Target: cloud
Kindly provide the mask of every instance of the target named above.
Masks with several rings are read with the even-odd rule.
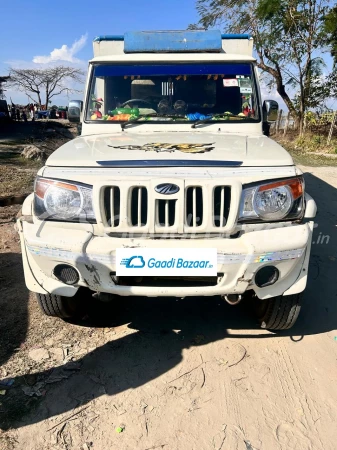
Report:
[[[77,63],[81,61],[74,56],[85,46],[87,39],[87,34],[80,36],[80,39],[76,40],[70,48],[65,44],[60,47],[62,48],[55,49],[47,56],[35,56],[32,61],[36,64],[46,64],[58,61],[65,61],[73,63]]]

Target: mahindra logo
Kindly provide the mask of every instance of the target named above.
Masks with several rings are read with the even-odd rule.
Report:
[[[174,184],[164,183],[165,184],[160,184],[155,187],[155,191],[158,193],[165,195],[171,195],[176,193],[180,190],[179,186],[178,186]]]

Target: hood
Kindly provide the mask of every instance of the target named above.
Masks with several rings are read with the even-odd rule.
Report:
[[[125,167],[182,166],[223,167],[230,166],[234,167],[249,166],[290,166],[294,164],[292,159],[288,152],[271,139],[265,136],[250,136],[213,133],[165,133],[135,134],[125,132],[113,134],[78,137],[62,146],[49,157],[46,166],[70,167]]]

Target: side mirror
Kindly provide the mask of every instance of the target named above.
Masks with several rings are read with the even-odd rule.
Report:
[[[273,100],[265,100],[263,106],[263,121],[265,122],[272,123],[276,122],[276,121],[278,117],[278,111],[279,107],[277,102]]]
[[[81,112],[83,108],[83,102],[79,100],[72,100],[74,101],[70,101],[68,107],[68,119],[70,122],[79,123],[80,123],[81,117]]]

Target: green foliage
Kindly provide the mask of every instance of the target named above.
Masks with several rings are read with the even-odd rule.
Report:
[[[322,142],[322,137],[320,136],[313,136],[313,143],[318,146],[320,146]]]
[[[335,6],[335,7],[331,9],[324,19],[324,30],[327,34],[327,39],[331,49],[331,54],[334,59],[334,64],[336,67],[337,63],[337,6]]]
[[[319,113],[311,111],[307,111],[305,115],[305,120],[306,126],[308,130],[315,130],[315,132],[319,132],[320,130],[326,135],[334,118],[334,113],[331,111],[327,111]],[[321,135],[316,135],[311,139],[318,144],[322,142],[322,138],[324,140]]]
[[[337,69],[336,65],[335,65],[334,69],[327,78],[327,83],[329,86],[330,91],[330,95],[335,98],[337,97],[337,74],[336,69]]]
[[[268,0],[259,0],[257,6],[256,13],[259,18],[263,20],[266,19],[266,20],[270,20],[277,16],[278,17],[283,8],[283,2],[280,0],[276,0],[272,1]]]
[[[306,122],[309,126],[316,125],[317,123],[317,115],[311,111],[308,111],[305,116]]]
[[[303,136],[299,137],[299,138],[295,140],[294,145],[295,143],[295,149],[299,148],[303,148],[305,144],[305,138]]]
[[[304,134],[306,135],[300,137],[294,141],[294,150],[310,153],[334,153],[335,149],[336,141],[334,140],[330,146],[327,146],[327,136],[323,136],[309,133]]]

